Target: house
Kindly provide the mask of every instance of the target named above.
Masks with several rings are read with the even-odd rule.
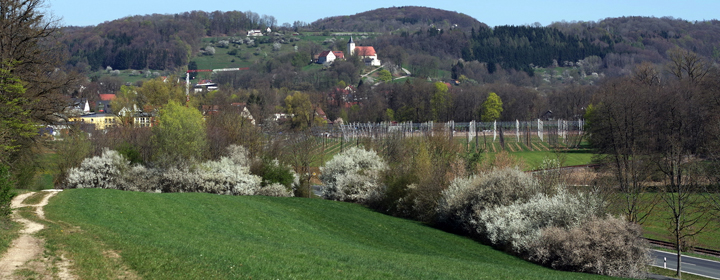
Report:
[[[150,113],[142,112],[142,110],[138,109],[134,103],[133,106],[133,110],[126,107],[123,107],[118,113],[119,116],[126,118],[132,123],[134,127],[152,127],[155,120],[154,114]]]
[[[231,106],[237,108],[240,113],[241,117],[242,117],[249,120],[252,125],[255,125],[256,123],[253,117],[248,109],[246,105],[246,103],[231,103]]]
[[[100,100],[105,101],[111,101],[115,99],[116,97],[116,95],[114,94],[99,94]]]
[[[336,58],[336,57],[332,51],[322,51],[318,56],[317,63],[320,64],[329,63],[333,62]]]
[[[231,103],[230,112],[236,112],[242,117],[250,121],[251,125],[255,125],[256,123],[253,117],[247,107],[245,103]],[[227,107],[222,109],[220,105],[201,105],[201,111],[203,116],[207,116],[220,114],[221,111],[229,110]]]
[[[315,110],[314,114],[316,118],[319,117],[324,123],[328,124],[332,124],[332,123],[327,117],[325,113],[320,107],[321,106],[317,106],[316,108],[315,106]]]
[[[104,113],[111,114],[113,113],[111,106],[111,101],[102,100],[97,102],[97,108],[96,112],[100,113]]]
[[[62,115],[65,116],[77,116],[90,113],[90,108],[89,101],[84,98],[71,98],[69,103],[67,107],[63,110]]]
[[[101,113],[97,113],[95,114],[91,114],[74,117],[69,118],[69,122],[78,122],[82,124],[93,124],[96,130],[103,130],[110,127],[117,125],[121,123],[119,118],[113,114]]]
[[[359,105],[359,98],[355,95],[356,89],[352,86],[346,86],[345,88],[341,88],[337,87],[330,91],[327,96],[328,104],[344,108],[349,108],[355,105]]]
[[[199,93],[197,92],[209,91],[213,91],[218,89],[218,85],[210,80],[202,80],[194,86],[194,92]]]
[[[247,36],[263,36],[262,32],[260,31],[262,30],[250,30],[247,32]]]
[[[374,48],[375,47],[369,46],[356,46],[352,36],[348,42],[348,53],[351,55],[357,54],[358,57],[365,62],[366,66],[381,66],[381,61],[377,57],[377,53]]]

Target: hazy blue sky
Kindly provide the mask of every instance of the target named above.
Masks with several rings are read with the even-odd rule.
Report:
[[[161,14],[172,14],[195,10],[210,11],[247,11],[274,16],[280,24],[297,20],[311,22],[321,18],[339,15],[350,15],[378,8],[414,5],[460,12],[473,17],[491,26],[504,25],[520,25],[540,22],[543,26],[555,21],[597,21],[608,17],[631,16],[653,16],[658,17],[669,16],[693,21],[702,20],[717,19],[720,11],[720,0],[689,0],[685,1],[647,0],[559,0],[549,1],[527,0],[507,0],[485,1],[463,0],[448,1],[438,0],[433,1],[425,0],[394,0],[336,1],[322,0],[316,1],[290,0],[274,1],[270,0],[238,1],[221,0],[201,1],[177,0],[173,1],[131,0],[100,1],[96,0],[45,0],[48,8],[54,16],[62,18],[62,24],[82,26],[93,25],[132,15]]]

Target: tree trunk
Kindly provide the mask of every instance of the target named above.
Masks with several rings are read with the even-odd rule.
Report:
[[[680,233],[680,229],[679,222],[677,222],[676,225],[676,239],[677,259],[677,267],[676,276],[681,279],[681,252]]]

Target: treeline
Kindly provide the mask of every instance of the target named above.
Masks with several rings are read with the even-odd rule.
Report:
[[[635,59],[639,61],[649,61],[655,63],[667,61],[667,51],[676,46],[692,51],[706,57],[710,57],[716,60],[720,57],[720,21],[716,20],[698,21],[694,22],[668,17],[657,18],[653,17],[620,17],[616,18],[608,18],[598,22],[591,21],[585,22],[556,22],[548,26],[557,29],[569,36],[576,36],[602,45],[606,43],[612,45],[617,54],[633,54]]]
[[[470,42],[463,48],[461,56],[464,60],[469,61],[475,60],[488,62],[488,71],[492,73],[496,70],[494,63],[500,63],[503,67],[526,71],[532,75],[532,65],[543,67],[555,65],[559,62],[568,61],[575,62],[590,56],[604,57],[606,53],[612,51],[612,47],[603,47],[597,43],[592,43],[587,39],[581,39],[576,36],[569,36],[557,29],[550,27],[511,26],[500,26],[493,29],[485,28],[471,31]]]
[[[474,28],[487,28],[487,25],[465,14],[433,8],[413,6],[405,6],[401,7],[381,8],[349,16],[338,16],[321,19],[310,24],[310,28],[321,30],[335,31],[374,32],[390,32],[398,30],[413,30],[424,29],[430,26],[442,29],[448,29],[452,27],[458,27],[467,30]]]
[[[69,64],[82,71],[95,70],[109,66],[115,69],[156,69],[171,70],[187,66],[190,60],[200,49],[201,39],[205,36],[219,36],[240,34],[249,29],[258,29],[277,25],[275,17],[255,13],[234,11],[224,12],[217,11],[210,13],[199,11],[173,15],[150,15],[129,17],[105,23],[92,27],[69,27],[64,29],[62,40],[66,46],[70,57]]]

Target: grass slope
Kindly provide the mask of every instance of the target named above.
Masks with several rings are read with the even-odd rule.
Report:
[[[379,214],[354,204],[312,199],[257,197],[238,197],[191,193],[179,194],[154,194],[94,189],[66,191],[58,194],[45,209],[49,218],[58,221],[57,225],[79,226],[72,235],[84,235],[120,253],[125,262],[142,277],[149,279],[296,279],[587,279],[601,278],[600,276],[555,271],[529,263],[497,251],[466,238],[447,233],[410,221]],[[51,226],[48,230],[56,233],[63,230]],[[51,239],[52,246],[61,246]],[[63,248],[72,253],[72,248]]]

